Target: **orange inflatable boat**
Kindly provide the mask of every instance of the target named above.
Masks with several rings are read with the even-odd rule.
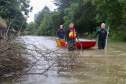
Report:
[[[85,49],[94,47],[96,44],[96,40],[88,40],[84,39],[80,39],[76,41],[75,46],[76,48],[81,49]],[[67,47],[67,42],[63,39],[56,39],[57,47]]]

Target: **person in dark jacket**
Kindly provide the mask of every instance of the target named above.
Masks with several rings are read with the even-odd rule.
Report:
[[[97,31],[96,35],[98,35],[98,49],[104,49],[106,44],[106,40],[107,34],[106,27],[105,23],[102,23],[99,30]]]
[[[74,45],[76,41],[77,35],[77,33],[75,27],[74,28],[74,23],[70,23],[69,26],[68,30],[66,32],[66,38],[68,45],[68,49],[70,50],[74,50],[75,49]]]
[[[60,27],[57,31],[57,37],[60,39],[64,39],[65,35],[65,32],[63,28],[63,25],[60,25]]]

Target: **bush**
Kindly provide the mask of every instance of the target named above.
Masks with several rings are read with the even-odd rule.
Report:
[[[22,70],[26,67],[27,67],[27,63],[28,64],[25,58],[23,58],[21,52],[22,50],[20,46],[18,46],[18,44],[13,42],[9,42],[5,40],[0,40],[0,76],[5,77],[8,75],[11,76],[13,76],[17,74],[20,74]]]
[[[115,31],[111,33],[110,39],[116,41],[122,41],[126,42],[126,35],[125,31],[116,31],[115,33]]]

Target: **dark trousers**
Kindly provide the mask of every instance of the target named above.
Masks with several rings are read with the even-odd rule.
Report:
[[[71,50],[75,49],[75,45],[74,47],[75,43],[75,39],[70,39],[68,42],[68,49]]]
[[[106,39],[98,39],[98,49],[104,49],[106,44]]]

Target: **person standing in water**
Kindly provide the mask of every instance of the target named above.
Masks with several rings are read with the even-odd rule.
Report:
[[[105,23],[102,23],[99,30],[97,31],[96,36],[98,35],[98,49],[104,49],[106,44],[106,40],[107,34],[106,27]]]
[[[60,27],[57,31],[57,37],[60,39],[64,39],[65,35],[65,31],[64,30],[63,25],[60,25]]]
[[[65,47],[66,45],[66,43],[64,39],[65,39],[65,32],[63,26],[64,25],[60,25],[60,27],[57,31],[57,37],[59,38],[56,39],[57,47]]]
[[[70,23],[69,26],[68,30],[66,32],[66,38],[68,45],[68,50],[74,50],[75,49],[75,45],[74,47],[76,41],[77,35],[76,29],[75,28],[74,23]]]

